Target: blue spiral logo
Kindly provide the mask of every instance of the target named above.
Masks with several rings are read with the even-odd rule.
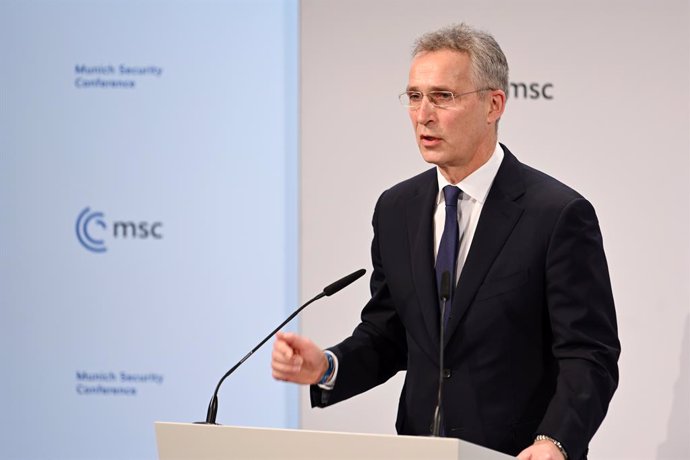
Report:
[[[93,252],[102,253],[107,250],[103,239],[97,239],[91,234],[90,229],[95,225],[101,227],[101,229],[105,230],[107,226],[103,219],[105,215],[101,212],[91,212],[90,208],[86,207],[79,215],[76,222],[76,234],[79,241],[85,248]]]

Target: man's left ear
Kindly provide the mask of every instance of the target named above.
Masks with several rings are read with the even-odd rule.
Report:
[[[492,90],[489,98],[489,109],[487,121],[491,123],[497,122],[501,117],[503,113],[505,108],[506,98],[506,94],[501,90]]]

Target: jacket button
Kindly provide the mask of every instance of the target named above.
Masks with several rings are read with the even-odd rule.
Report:
[[[445,379],[449,379],[451,376],[451,370],[447,368],[443,369],[443,378]]]

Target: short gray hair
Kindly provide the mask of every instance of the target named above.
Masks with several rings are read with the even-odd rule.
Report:
[[[416,40],[412,55],[416,56],[421,53],[445,50],[452,50],[468,54],[472,63],[473,83],[479,87],[503,90],[507,96],[509,92],[509,70],[507,60],[503,52],[493,36],[488,33],[473,28],[462,23],[448,26],[432,32],[426,33]]]

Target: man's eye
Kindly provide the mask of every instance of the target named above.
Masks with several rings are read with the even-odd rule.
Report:
[[[452,100],[453,100],[453,95],[451,92],[447,92],[443,91],[445,92],[434,92],[431,94],[434,99],[440,102],[448,102]]]
[[[421,101],[422,97],[423,97],[421,93],[413,92],[409,93],[408,92],[408,96],[409,100],[414,102]]]

